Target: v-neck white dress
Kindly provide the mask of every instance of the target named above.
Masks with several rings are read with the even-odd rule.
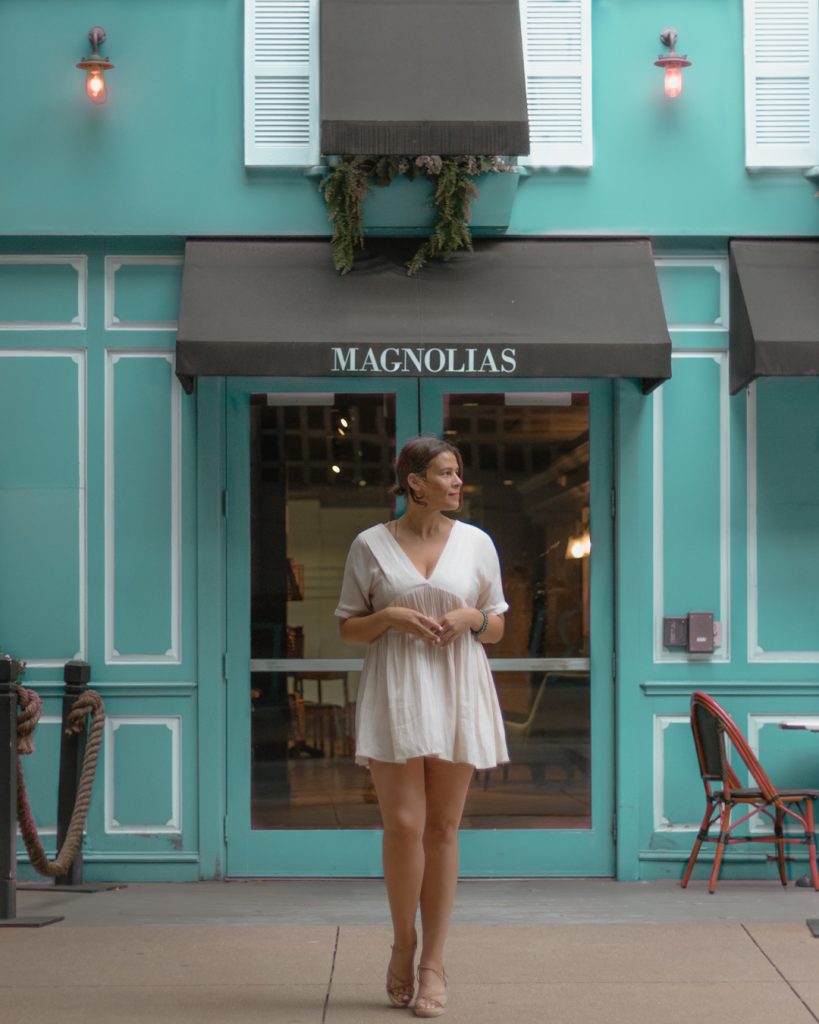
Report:
[[[486,769],[508,760],[503,722],[484,646],[468,631],[446,646],[437,647],[404,631],[389,629],[368,646],[359,686],[356,713],[356,762],[366,765],[371,758],[400,764],[413,757],[433,756]],[[374,525],[357,536],[350,549],[345,568],[341,596],[334,614],[342,619],[371,613],[389,606],[413,607],[436,620],[454,608],[471,607],[500,614],[508,608],[503,593],[497,552],[489,536],[476,527],[456,521],[430,578],[423,578],[385,524]]]

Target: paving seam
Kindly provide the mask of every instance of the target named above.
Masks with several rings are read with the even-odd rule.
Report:
[[[819,1019],[810,1006],[795,988],[751,933],[744,923],[740,926],[746,934],[786,984],[799,1001],[802,1003],[814,1021],[819,1024]]]
[[[329,977],[324,1003],[322,1011],[321,1024],[325,1024],[326,1021],[333,980],[340,935],[340,927],[337,927]]]

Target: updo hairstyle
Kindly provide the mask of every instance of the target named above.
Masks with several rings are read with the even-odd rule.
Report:
[[[459,477],[463,478],[463,461],[460,451],[454,444],[432,436],[422,435],[412,439],[403,446],[396,460],[395,469],[397,482],[390,492],[396,496],[408,496],[410,500],[419,505],[426,504],[408,484],[408,476],[413,473],[424,478],[428,465],[439,455],[446,452],[453,454],[457,461]]]

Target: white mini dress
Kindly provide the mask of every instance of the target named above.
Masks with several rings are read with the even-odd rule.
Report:
[[[368,646],[358,690],[356,714],[356,763],[366,765],[370,759],[401,764],[417,756],[431,756],[484,769],[509,761],[503,722],[484,646],[468,631],[440,648],[404,631],[389,629]],[[374,525],[357,536],[348,554],[336,616],[343,619],[378,611],[389,606],[413,607],[436,620],[454,608],[469,607],[499,614],[509,608],[503,595],[498,556],[489,535],[475,527],[455,520],[446,544],[429,579],[422,577],[385,524]]]

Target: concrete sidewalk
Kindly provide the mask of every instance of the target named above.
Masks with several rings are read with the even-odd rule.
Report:
[[[63,914],[65,921],[42,929],[0,929],[0,1023],[93,1024],[240,1022],[274,1024],[344,1024],[415,1019],[410,1012],[389,1009],[382,986],[391,936],[381,882],[300,880],[138,886],[90,895],[21,890],[17,916]],[[698,881],[685,893],[676,884],[552,879],[461,883],[448,952],[449,994],[448,1021],[480,1024],[552,1020],[564,1024],[636,1024],[645,1021],[679,1024],[726,1015],[749,1024],[810,1024],[819,1021],[819,943],[804,924],[807,917],[819,917],[819,894],[774,882],[723,882],[712,897]]]

